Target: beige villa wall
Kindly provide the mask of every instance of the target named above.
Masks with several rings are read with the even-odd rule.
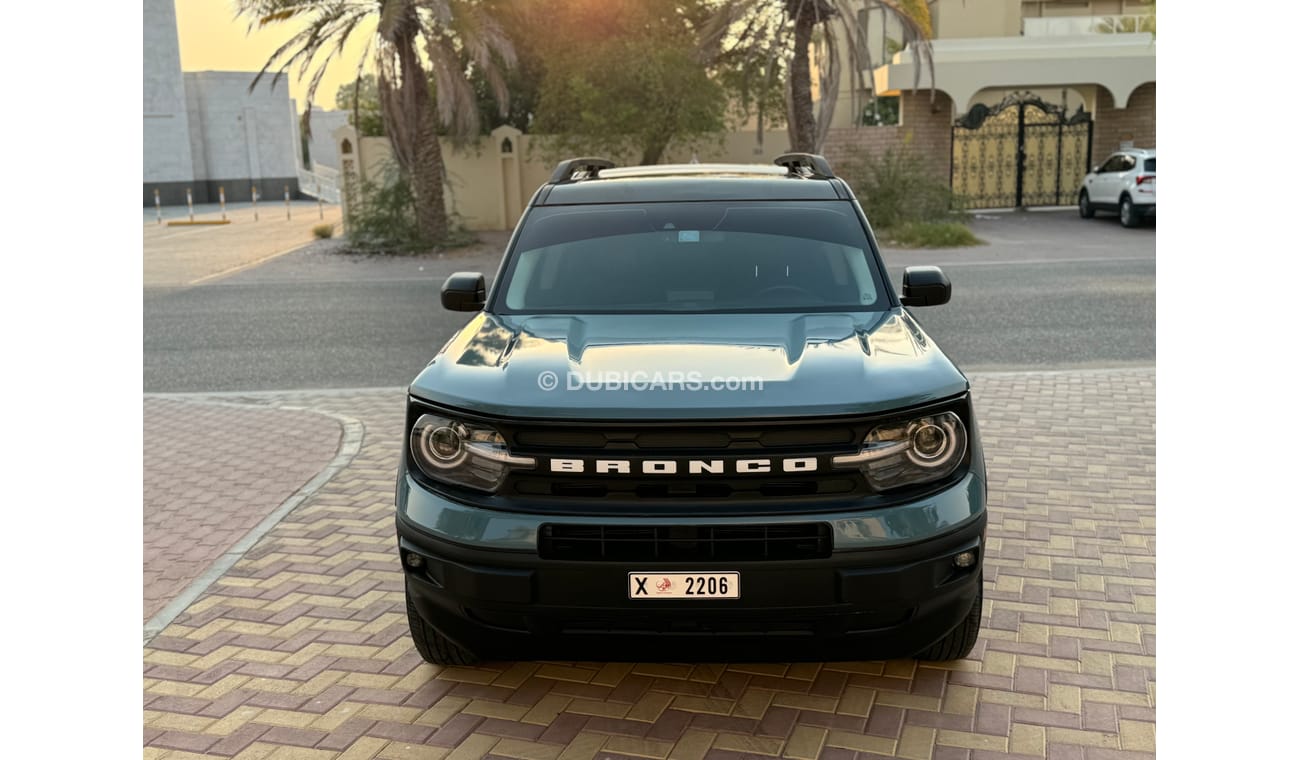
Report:
[[[448,207],[469,230],[500,230],[512,228],[536,190],[548,180],[555,165],[554,153],[546,149],[543,137],[528,135],[509,127],[501,127],[475,143],[459,148],[444,138],[442,146],[449,186]],[[767,163],[788,149],[789,142],[785,129],[767,130],[760,145],[756,131],[728,132],[718,138],[687,145],[671,145],[664,157],[664,163],[685,163],[696,157],[700,162]],[[393,162],[390,144],[385,137],[365,137],[359,141],[350,125],[333,132],[340,156],[341,192],[346,219],[348,205],[358,198],[363,180],[381,181],[385,171]]]
[[[1125,108],[1117,108],[1110,93],[1104,89],[1098,90],[1093,141],[1092,160],[1095,165],[1127,143],[1136,148],[1156,148],[1156,82],[1149,82],[1138,87],[1130,96]]]
[[[944,92],[937,92],[932,106],[929,91],[923,90],[917,93],[905,92],[900,95],[900,124],[895,126],[855,127],[831,128],[822,152],[834,168],[865,156],[880,155],[889,149],[899,150],[906,144],[909,150],[921,156],[935,176],[948,181],[951,156],[951,125],[955,116],[951,99]]]

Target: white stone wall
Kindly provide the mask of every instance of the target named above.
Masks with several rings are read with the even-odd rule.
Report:
[[[190,142],[199,179],[214,180],[254,179],[296,176],[300,147],[294,106],[284,80],[272,89],[269,75],[250,93],[249,86],[255,76],[254,72],[205,72],[185,72],[184,77],[190,120],[195,124],[190,129]]]
[[[313,167],[325,166],[336,170],[340,168],[338,146],[333,137],[334,132],[340,128],[348,125],[349,112],[341,110],[328,110],[313,108],[310,122],[311,134],[308,142],[310,157]]]
[[[144,0],[143,52],[144,56],[143,101],[143,176],[145,182],[188,182],[195,178],[191,154],[188,118],[184,85],[182,78],[176,20],[173,0]]]

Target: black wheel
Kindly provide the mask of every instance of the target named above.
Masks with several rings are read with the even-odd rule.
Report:
[[[1121,198],[1119,210],[1120,223],[1127,228],[1132,228],[1141,226],[1143,217],[1137,210],[1129,197],[1126,195]]]
[[[1082,219],[1092,219],[1095,215],[1095,210],[1090,202],[1087,190],[1082,190],[1079,196],[1079,213]]]
[[[973,605],[965,619],[942,639],[916,655],[916,660],[945,661],[965,658],[972,650],[977,640],[981,625],[982,609],[982,573],[979,580],[979,589]]]
[[[409,627],[412,639],[418,652],[425,661],[437,665],[471,666],[477,663],[478,659],[473,653],[452,642],[423,620],[416,609],[408,589],[406,593],[406,602]]]

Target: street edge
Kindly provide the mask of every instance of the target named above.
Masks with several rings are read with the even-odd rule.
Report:
[[[212,585],[228,571],[264,536],[292,511],[312,496],[349,465],[360,451],[365,432],[364,424],[356,418],[324,410],[298,406],[275,406],[275,408],[291,411],[306,411],[329,417],[339,422],[342,428],[338,451],[327,465],[256,525],[239,541],[219,557],[180,593],[144,624],[142,645],[146,646],[191,605]],[[199,403],[247,408],[254,405],[194,399]]]
[[[186,283],[182,287],[191,287],[209,282],[227,276],[232,275],[268,262],[272,260],[303,249],[314,244],[318,240],[311,240],[273,253],[256,260],[235,265],[227,269],[205,275]]]

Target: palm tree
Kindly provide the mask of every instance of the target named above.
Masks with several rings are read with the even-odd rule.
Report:
[[[928,66],[931,72],[931,95],[933,99],[932,23],[928,0],[723,0],[703,32],[701,46],[707,60],[738,59],[765,62],[769,79],[779,59],[786,63],[788,126],[791,146],[794,151],[820,153],[837,101],[842,61],[848,60],[856,94],[868,89],[863,72],[874,68],[866,27],[869,14],[858,12],[876,9],[901,23],[903,40],[918,62],[915,88],[919,86],[920,68]],[[820,101],[816,114],[813,107],[811,62],[815,54],[819,76]]]
[[[431,242],[445,240],[449,230],[444,200],[444,167],[435,118],[454,136],[475,135],[480,127],[477,100],[469,78],[471,68],[479,72],[504,110],[509,104],[502,69],[514,66],[515,50],[498,23],[479,0],[235,0],[236,14],[249,19],[251,28],[293,21],[305,26],[273,53],[251,85],[255,86],[269,70],[275,69],[273,85],[296,64],[298,77],[311,76],[306,94],[307,114],[324,73],[359,28],[375,27],[373,36],[367,40],[358,69],[358,78],[367,67],[375,69],[384,124],[400,168],[408,175],[416,199],[415,216],[421,235]],[[430,91],[430,70],[436,97]]]

